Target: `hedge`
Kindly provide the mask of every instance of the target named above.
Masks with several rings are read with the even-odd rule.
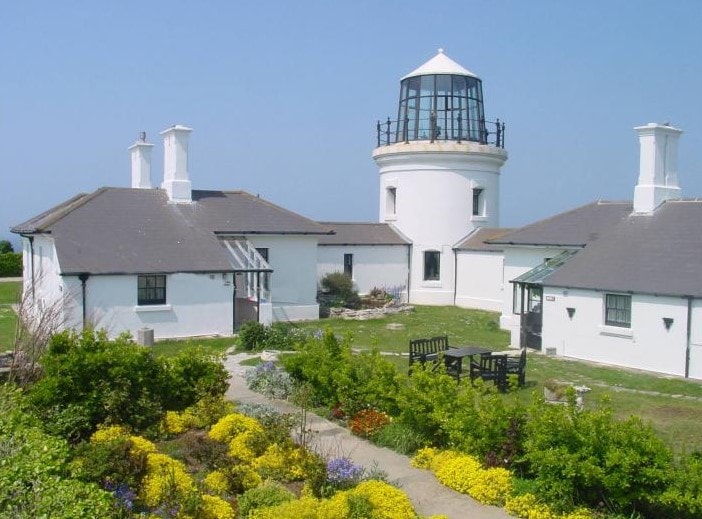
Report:
[[[22,264],[22,253],[5,253],[0,255],[0,277],[17,277],[22,276],[23,267]]]

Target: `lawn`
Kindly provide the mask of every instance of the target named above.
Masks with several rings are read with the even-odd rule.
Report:
[[[0,351],[12,350],[14,346],[14,339],[17,320],[16,315],[10,305],[18,302],[19,294],[21,287],[21,282],[0,282]]]

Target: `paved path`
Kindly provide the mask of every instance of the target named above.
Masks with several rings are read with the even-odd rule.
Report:
[[[452,519],[506,519],[511,518],[502,508],[482,505],[466,495],[458,493],[440,484],[430,471],[412,468],[408,457],[396,453],[389,449],[376,446],[351,434],[345,428],[310,413],[308,420],[310,429],[314,430],[312,448],[322,456],[347,456],[355,463],[370,469],[374,464],[387,473],[389,480],[402,488],[411,499],[417,512],[424,515],[443,514]],[[241,353],[227,356],[225,366],[231,375],[229,388],[225,397],[244,403],[258,403],[269,404],[283,412],[297,412],[297,408],[285,401],[271,400],[248,389],[243,376],[247,368],[240,365],[241,361],[255,356]]]

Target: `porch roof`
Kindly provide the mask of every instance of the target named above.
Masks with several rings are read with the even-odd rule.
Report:
[[[535,285],[540,285],[546,278],[565,264],[572,257],[580,251],[576,250],[567,250],[554,257],[547,260],[541,264],[519,276],[510,282],[515,283]]]

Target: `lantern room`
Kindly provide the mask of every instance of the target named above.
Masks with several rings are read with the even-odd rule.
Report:
[[[436,56],[403,78],[401,84],[397,121],[378,122],[378,146],[411,141],[466,141],[503,147],[504,125],[498,121],[491,123],[485,121],[481,80],[474,74],[445,55],[442,48]]]

